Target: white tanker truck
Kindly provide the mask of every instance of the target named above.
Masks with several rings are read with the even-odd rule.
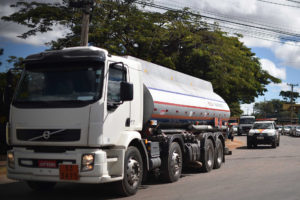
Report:
[[[8,153],[8,166],[7,175],[9,179],[25,180],[32,189],[39,190],[52,188],[56,182],[89,183],[97,183],[116,182],[116,187],[123,195],[127,196],[135,194],[142,181],[154,170],[159,173],[161,178],[168,182],[175,182],[180,178],[183,167],[193,163],[206,172],[219,168],[225,160],[224,152],[225,144],[221,126],[230,116],[229,107],[221,97],[214,93],[211,83],[203,80],[132,57],[119,57],[110,55],[106,50],[94,47],[75,47],[57,51],[48,51],[28,56],[25,61],[25,67],[10,107],[10,119],[7,125],[7,143],[13,147]]]

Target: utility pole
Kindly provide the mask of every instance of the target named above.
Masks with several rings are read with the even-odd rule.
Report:
[[[83,46],[87,46],[88,44],[89,25],[90,21],[90,16],[91,10],[93,6],[94,2],[94,0],[69,0],[69,3],[70,7],[78,8],[82,9],[83,13],[82,23],[81,30],[81,38],[80,45]]]
[[[293,118],[292,120],[293,112],[293,101],[294,95],[293,97],[294,93],[293,90],[294,92],[294,87],[299,85],[297,84],[288,84],[286,85],[291,86],[291,96],[290,105],[291,103],[290,107],[291,111],[290,113],[290,117],[291,125],[293,122]]]

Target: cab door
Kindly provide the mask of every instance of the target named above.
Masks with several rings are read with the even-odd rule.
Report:
[[[121,90],[120,82],[129,82],[128,66],[122,63],[118,63],[110,62],[107,77],[107,83],[106,102],[105,100],[106,106],[106,113],[104,117],[103,138],[104,145],[115,144],[118,140],[121,134],[120,133],[128,129],[130,125],[130,114],[131,116],[130,110],[131,102],[129,101],[122,102],[121,97],[120,88]]]

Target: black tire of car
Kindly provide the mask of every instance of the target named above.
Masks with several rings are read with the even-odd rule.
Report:
[[[141,155],[139,151],[136,147],[132,146],[129,146],[125,154],[124,165],[124,176],[123,180],[116,183],[116,187],[118,191],[121,196],[129,196],[133,195],[137,192],[139,187],[141,184],[143,176],[143,163]]]
[[[205,143],[204,157],[203,155],[202,160],[202,166],[200,170],[203,172],[209,172],[213,169],[214,165],[215,158],[215,149],[213,143],[211,139],[207,139]]]
[[[277,143],[277,147],[279,147],[280,143],[280,135],[279,135]]]
[[[56,183],[57,182],[50,182],[34,181],[27,181],[27,185],[33,190],[36,191],[49,191],[53,189],[55,187]]]
[[[247,148],[250,149],[252,148],[252,144],[247,137]]]
[[[181,176],[183,159],[182,155],[182,151],[180,145],[176,142],[172,142],[169,148],[168,154],[163,160],[162,158],[161,173],[161,177],[165,182],[169,182],[169,183],[178,181],[178,180]]]
[[[271,147],[274,148],[276,148],[277,144],[276,145],[276,140],[272,141]]]
[[[217,139],[216,142],[215,154],[214,167],[212,168],[217,169],[219,169],[221,166],[223,161],[224,149],[222,141],[219,139]]]

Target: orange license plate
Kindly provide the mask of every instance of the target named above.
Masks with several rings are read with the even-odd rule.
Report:
[[[69,165],[61,164],[59,167],[60,179],[63,180],[78,180],[79,178],[79,172],[78,165]]]

